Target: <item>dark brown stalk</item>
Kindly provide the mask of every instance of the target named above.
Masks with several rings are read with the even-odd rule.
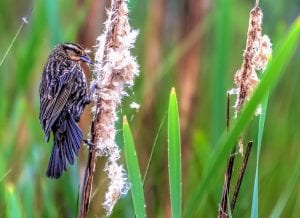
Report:
[[[89,150],[88,159],[85,171],[83,187],[82,188],[82,193],[81,200],[79,217],[82,218],[88,217],[87,216],[90,202],[90,198],[92,190],[92,184],[95,170],[96,162],[96,151],[95,146],[94,146],[89,145]],[[94,130],[95,122],[97,122],[97,119],[92,122],[91,128],[92,138],[91,143],[94,144],[95,142],[95,137]]]
[[[231,210],[232,214],[233,213],[237,199],[240,189],[241,185],[244,175],[247,165],[249,157],[253,143],[252,141],[248,142],[248,143],[244,159],[243,160],[242,166],[240,170],[240,172],[235,189],[230,206]]]
[[[228,217],[228,209],[227,207],[228,203],[229,193],[231,181],[233,169],[234,164],[236,147],[234,146],[229,159],[224,181],[223,190],[220,207],[219,209],[219,213],[218,217]]]
[[[226,110],[227,108],[226,113],[226,126],[227,132],[228,132],[230,125],[230,95],[231,94],[227,93],[227,103],[226,108],[227,106]]]
[[[235,145],[231,152],[229,160],[227,166],[227,168],[224,180],[223,188],[220,206],[219,209],[218,217],[228,217],[228,211],[227,209],[229,193],[232,175],[235,157],[236,147]],[[227,112],[226,119],[227,131],[228,131],[230,123],[230,96],[231,95],[227,94],[227,107],[226,114]]]

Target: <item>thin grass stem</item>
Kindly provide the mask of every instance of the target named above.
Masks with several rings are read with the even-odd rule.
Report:
[[[17,38],[21,32],[24,27],[28,22],[26,17],[25,16],[22,20],[22,22],[19,28],[13,38],[8,48],[5,53],[0,62],[0,67],[1,67],[8,55]]]
[[[147,164],[147,165],[143,179],[143,187],[145,183],[145,182],[148,172],[150,166],[154,151],[156,147],[158,139],[158,137],[160,133],[162,127],[164,123],[166,116],[165,114],[161,122],[159,127],[154,141],[152,147],[151,152],[148,163]]]

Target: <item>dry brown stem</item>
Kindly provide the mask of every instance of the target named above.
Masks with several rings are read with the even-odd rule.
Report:
[[[125,0],[112,0],[111,5],[111,9],[107,12],[108,18],[105,24],[104,32],[97,40],[97,49],[95,57],[95,61],[94,78],[92,82],[94,89],[93,97],[94,105],[93,110],[94,116],[91,127],[91,144],[94,145],[89,147],[89,155],[85,175],[81,198],[80,217],[86,217],[88,211],[92,189],[92,184],[94,175],[97,156],[106,156],[107,160],[104,171],[107,172],[108,182],[108,189],[105,195],[105,201],[103,205],[106,211],[106,215],[110,215],[117,201],[122,194],[126,194],[129,188],[126,173],[122,165],[118,163],[120,156],[120,151],[115,141],[116,130],[115,129],[115,123],[118,119],[117,114],[117,109],[121,102],[122,97],[126,95],[125,88],[133,85],[134,78],[138,73],[138,66],[134,57],[131,56],[130,51],[138,33],[130,28],[128,20],[128,12],[127,5]]]

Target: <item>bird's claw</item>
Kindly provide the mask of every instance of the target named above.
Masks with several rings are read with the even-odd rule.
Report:
[[[96,147],[95,144],[94,144],[89,140],[85,139],[81,140],[91,148],[95,148]]]

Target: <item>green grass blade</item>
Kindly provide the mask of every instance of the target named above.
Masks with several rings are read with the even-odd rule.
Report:
[[[264,128],[266,114],[267,112],[267,107],[269,95],[268,93],[262,104],[262,113],[259,118],[258,134],[257,151],[256,164],[256,168],[253,193],[252,201],[251,214],[251,218],[255,218],[258,217],[258,186],[259,166],[259,159],[261,147],[262,140]]]
[[[42,180],[40,184],[41,188],[41,198],[40,198],[42,202],[48,202],[44,204],[43,205],[43,210],[45,215],[46,213],[48,217],[59,217],[58,212],[59,214],[59,209],[58,211],[55,198],[55,194],[53,191],[55,186],[54,185],[56,184],[50,183],[49,185],[49,182],[45,180]]]
[[[125,154],[128,173],[129,179],[131,183],[131,190],[135,214],[137,218],[141,218],[146,217],[145,204],[142,181],[139,166],[137,157],[134,143],[130,128],[126,117],[124,117],[123,122],[123,131]]]
[[[21,205],[16,193],[15,188],[12,184],[7,184],[5,188],[6,195],[6,203],[5,201],[6,207],[6,217],[9,218],[17,218],[22,217],[22,212]]]
[[[195,190],[189,199],[185,208],[185,217],[192,217],[192,214],[196,213],[196,210],[204,198],[205,193],[213,183],[215,176],[223,165],[232,147],[252,117],[258,105],[267,94],[269,89],[271,90],[279,79],[285,66],[287,65],[293,54],[299,40],[300,30],[300,17],[294,23],[286,36],[277,47],[274,53],[274,57],[270,62],[258,86],[254,92],[252,97],[249,102],[248,101],[237,119],[232,122],[232,127],[227,134],[223,133],[217,147],[208,164],[202,180],[199,186]]]
[[[170,94],[168,113],[168,159],[169,177],[170,193],[171,203],[172,217],[177,218],[181,217],[182,211],[182,192],[181,161],[181,149],[180,132],[179,119],[178,106],[175,89],[173,87]]]
[[[300,176],[300,159],[298,160],[290,179],[289,180],[286,184],[287,184],[284,190],[278,200],[270,216],[272,218],[278,218],[283,216],[281,214],[287,203],[289,198],[293,192],[299,180]]]
[[[234,5],[233,0],[217,0],[215,4],[220,5],[216,9],[216,25],[214,54],[213,58],[212,91],[212,132],[212,145],[216,146],[217,141],[221,135],[225,128],[226,124],[224,109],[226,108],[226,86],[229,74],[230,76],[229,67],[230,59],[232,51],[233,31],[232,32],[233,21],[232,17],[234,9],[233,8]]]

